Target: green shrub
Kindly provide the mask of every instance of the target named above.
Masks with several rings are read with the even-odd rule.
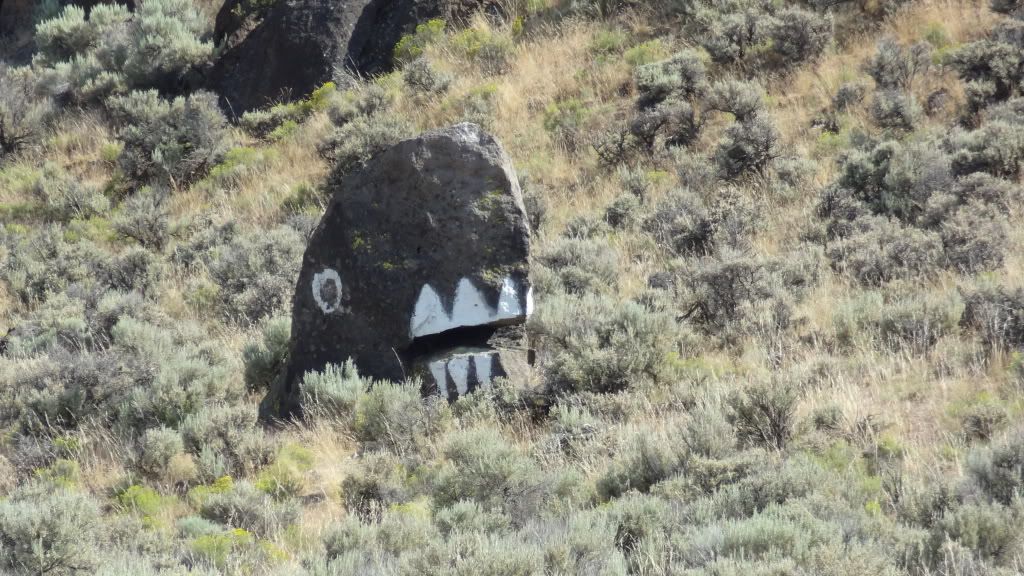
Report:
[[[994,561],[1000,564],[1011,564],[1024,550],[1024,541],[1019,531],[1014,528],[1022,519],[1021,515],[1024,511],[1019,504],[1009,507],[988,503],[967,503],[945,513],[933,530],[933,544],[937,549],[947,539],[952,540],[972,551],[983,559]]]
[[[382,513],[391,507],[408,501],[411,497],[411,489],[407,484],[410,480],[405,467],[395,455],[385,451],[378,451],[366,455],[360,459],[357,471],[345,478],[341,486],[342,497],[348,510],[358,514],[360,518],[379,521]]]
[[[756,83],[731,80],[715,82],[711,87],[707,95],[706,104],[709,109],[732,114],[738,122],[749,121],[755,115],[763,109],[764,90]]]
[[[965,308],[960,320],[961,326],[977,331],[985,344],[991,347],[1009,347],[1024,344],[1024,289],[1010,290],[1002,287],[984,286],[965,295]]]
[[[653,235],[659,245],[671,249],[676,255],[702,254],[711,249],[715,228],[715,224],[709,211],[702,199],[697,195],[686,189],[677,189],[672,191],[657,204],[654,211],[644,222],[644,229]]]
[[[773,159],[777,156],[779,134],[772,121],[763,115],[755,115],[745,121],[733,123],[726,129],[723,141],[719,145],[715,153],[715,160],[721,177],[728,180],[735,179],[745,174],[756,173],[763,173]]]
[[[293,501],[276,501],[267,494],[244,482],[235,483],[230,491],[212,494],[201,504],[200,513],[203,518],[231,527],[240,528],[260,537],[273,537],[296,521],[299,515],[299,506]]]
[[[34,78],[29,68],[13,68],[5,63],[0,62],[0,161],[10,155],[38,144],[41,140],[45,123],[51,111],[50,100],[38,98],[34,92]]]
[[[441,94],[447,91],[452,81],[451,76],[437,69],[424,57],[419,57],[404,66],[402,72],[404,83],[414,91],[428,95]]]
[[[639,221],[642,208],[642,204],[640,199],[637,195],[630,193],[625,193],[618,196],[604,211],[604,220],[614,229],[627,229],[632,227]]]
[[[556,289],[565,291],[571,294],[582,294],[607,291],[618,284],[620,272],[617,252],[606,242],[602,240],[579,238],[558,238],[538,258],[539,263],[546,269],[541,275],[548,273],[558,282]]]
[[[1020,49],[1024,44],[1020,34],[1022,23],[1018,21],[1004,21],[993,28],[987,39],[975,41],[962,46],[950,55],[949,62],[967,84],[966,90],[970,107],[974,110],[979,110],[991,103],[1008,99],[1019,92],[1020,83],[1024,75],[1024,62],[1021,58]]]
[[[1021,431],[1016,429],[990,447],[977,448],[969,454],[967,467],[970,479],[983,493],[996,502],[1006,505],[1010,505],[1021,496],[1024,489],[1024,444]]]
[[[956,210],[950,218],[943,222],[940,231],[946,257],[951,267],[964,273],[975,273],[983,271],[997,269],[1002,266],[1009,239],[1009,223],[1006,217],[997,209],[979,202],[972,202]]]
[[[580,298],[568,296],[551,296],[535,315],[533,328],[547,347],[549,358],[545,370],[548,388],[553,392],[616,392],[637,385],[646,380],[658,380],[667,374],[675,327],[673,319],[665,313],[650,311],[633,302],[618,302],[611,298],[588,294]],[[589,318],[589,323],[579,323],[578,318]]]
[[[332,179],[338,181],[346,175],[361,166],[375,155],[389,148],[401,140],[411,135],[411,129],[404,119],[398,115],[383,112],[367,116],[359,116],[340,126],[320,148],[321,156],[333,163]]]
[[[163,188],[144,188],[130,197],[121,205],[120,210],[113,220],[113,229],[122,237],[136,241],[144,248],[158,252],[162,251],[169,241],[171,232],[169,218],[169,211],[166,205],[167,194]]]
[[[434,500],[440,506],[450,506],[462,500],[474,500],[486,508],[502,508],[512,505],[523,506],[527,499],[534,498],[539,487],[539,470],[536,465],[510,445],[505,440],[495,429],[479,428],[455,433],[446,444],[444,451],[447,462],[439,472],[434,484]]]
[[[583,144],[583,136],[586,121],[591,112],[584,102],[575,98],[551,102],[544,110],[544,128],[563,144],[570,153],[574,153],[581,149]]]
[[[850,82],[846,82],[841,85],[832,99],[832,107],[836,112],[841,112],[846,110],[862,101],[865,93],[865,87],[861,84]]]
[[[745,444],[779,450],[784,450],[793,433],[796,403],[799,399],[798,389],[790,382],[773,381],[768,383],[755,384],[730,397],[728,403],[731,409],[729,418],[735,428],[738,439]]]
[[[852,223],[854,230],[845,238],[831,244],[826,251],[834,269],[846,272],[859,282],[866,285],[880,285],[896,279],[933,276],[941,263],[942,253],[941,239],[935,233],[904,226],[895,221],[880,217],[862,217]]]
[[[106,286],[119,291],[135,291],[145,296],[151,295],[164,274],[164,262],[159,256],[141,247],[132,247],[104,263],[99,272]]]
[[[270,230],[252,230],[242,234],[235,234],[224,244],[213,247],[201,257],[206,262],[210,276],[218,285],[221,309],[225,317],[240,323],[255,323],[285,311],[290,304],[306,241],[296,230],[284,225]]]
[[[264,324],[262,332],[262,340],[258,342],[250,342],[243,350],[243,360],[245,367],[244,377],[247,388],[251,391],[264,392],[271,389],[273,383],[279,376],[282,369],[287,361],[289,351],[291,332],[291,319],[287,317],[277,317],[269,320]]]
[[[414,381],[401,383],[378,382],[366,393],[360,396],[356,408],[355,432],[362,441],[376,442],[400,454],[412,451],[425,441],[446,429],[452,416],[446,402],[438,397],[422,399],[419,383]]]
[[[786,269],[773,262],[726,246],[714,254],[690,262],[682,272],[682,279],[686,289],[682,316],[708,334],[717,334],[728,339],[753,327],[752,325],[767,319],[771,324],[784,327],[788,322],[788,303],[790,289],[795,294],[799,285],[809,280],[804,273],[794,269]],[[783,276],[793,272],[792,282],[783,282]],[[794,259],[793,264],[800,265],[799,261]]]
[[[342,365],[329,364],[320,372],[308,372],[303,376],[300,388],[304,413],[330,416],[349,419],[354,416],[355,409],[360,397],[369,387],[370,382],[361,378],[353,361],[349,359]]]
[[[508,517],[496,511],[490,511],[482,507],[480,503],[475,501],[461,501],[439,510],[435,513],[435,521],[442,534],[462,533],[497,532],[508,530],[510,526]]]
[[[462,55],[478,65],[485,74],[499,74],[505,72],[509,68],[514,48],[511,37],[503,33],[497,33],[487,28],[469,27],[449,37],[449,46],[458,54]]]
[[[75,219],[85,219],[106,214],[110,203],[97,187],[81,183],[53,164],[45,164],[31,191],[41,204],[45,205],[53,218],[65,222]]]
[[[832,39],[832,21],[813,12],[797,7],[787,7],[777,12],[768,28],[767,35],[771,40],[771,50],[783,66],[789,67],[815,60],[822,54]]]
[[[1024,124],[1018,123],[1011,124],[1001,120],[984,123],[981,128],[968,132],[953,130],[948,137],[946,145],[953,153],[952,168],[954,174],[961,176],[979,172],[985,172],[994,176],[1010,179],[1018,178],[1024,166]]]
[[[931,65],[931,46],[925,43],[920,43],[905,47],[892,38],[884,38],[877,46],[875,55],[865,65],[866,71],[874,80],[879,89],[890,90],[909,90],[917,76],[926,73]]]
[[[690,51],[683,51],[666,60],[650,64],[639,65],[634,71],[634,79],[641,98],[641,103],[647,106],[657,104],[671,97],[687,99],[702,95],[706,88],[706,70],[703,62],[697,53]]]
[[[160,475],[167,467],[172,457],[184,452],[184,445],[180,432],[164,427],[147,430],[142,439],[140,466],[143,470],[155,475]]]
[[[101,541],[100,508],[87,496],[77,493],[30,485],[22,488],[0,504],[0,563],[14,574],[42,574],[65,575],[91,573],[98,561],[97,548]]]
[[[403,36],[395,46],[393,55],[396,62],[410,62],[421,56],[426,48],[444,38],[446,22],[440,19],[432,19],[417,25],[414,34]]]
[[[912,95],[898,90],[883,90],[876,93],[871,105],[871,113],[874,123],[881,128],[906,131],[913,131],[921,114],[920,106]]]
[[[760,9],[749,9],[730,11],[723,14],[708,14],[700,20],[710,20],[708,28],[699,32],[699,42],[715,62],[727,64],[741,63],[750,57],[766,42],[768,29],[771,21]]]
[[[616,499],[633,490],[643,493],[647,492],[656,484],[668,478],[683,467],[685,454],[685,445],[674,445],[670,438],[653,435],[638,434],[629,444],[623,456],[612,462],[609,468],[598,480],[596,486],[598,498],[604,501]]]
[[[107,95],[132,89],[176,87],[190,70],[208,59],[213,49],[212,44],[201,39],[207,27],[205,18],[190,0],[147,0],[132,13],[123,4],[103,4],[90,9],[88,21],[82,8],[70,5],[57,17],[38,24],[36,32],[39,49],[33,64],[41,70],[42,84],[53,94],[65,93],[79,101],[97,100]]]
[[[138,183],[160,183],[175,188],[186,186],[202,177],[214,165],[225,151],[227,138],[227,121],[218,106],[216,95],[203,91],[187,97],[178,97],[170,101],[162,99],[154,89],[109,98],[107,105],[120,127],[119,138],[125,143],[117,161],[126,176]]]

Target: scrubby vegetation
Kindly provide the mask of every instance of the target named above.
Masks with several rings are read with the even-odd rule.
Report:
[[[318,90],[229,122],[202,78],[215,49],[209,1],[137,0],[133,10],[119,3],[40,9],[33,58],[0,65],[0,427],[0,573],[19,575],[669,574],[999,576],[1024,572],[1024,239],[1020,212],[1024,166],[1024,26],[1020,2],[964,0],[764,2],[503,2],[503,11],[466,22],[425,21],[394,48],[398,70],[372,79],[339,74]],[[418,382],[371,382],[349,361],[303,377],[303,421],[258,422],[258,403],[287,363],[290,303],[306,240],[326,205],[328,186],[401,138],[461,120],[479,122],[500,137],[518,166],[533,230],[537,311],[528,326],[538,359],[532,382],[505,380],[453,402],[421,396]],[[249,0],[239,10],[262,11],[270,2]]]

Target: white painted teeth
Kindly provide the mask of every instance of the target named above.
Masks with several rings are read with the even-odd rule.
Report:
[[[448,382],[450,377],[458,396],[462,396],[475,389],[490,385],[495,371],[493,367],[496,352],[492,351],[474,354],[461,354],[447,358],[433,361],[429,363],[429,370],[437,385],[439,395],[444,398],[449,398]],[[474,369],[474,378],[470,374],[470,363]]]
[[[422,287],[410,321],[410,333],[413,338],[427,335],[440,333],[454,328],[485,325],[503,320],[523,318],[532,312],[532,288],[528,290],[525,296],[525,313],[516,284],[510,277],[503,280],[497,308],[490,308],[484,295],[469,279],[464,278],[459,281],[456,291],[451,313],[447,312],[441,299],[432,286],[426,284]]]

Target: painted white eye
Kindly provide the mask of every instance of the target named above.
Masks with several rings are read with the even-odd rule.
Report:
[[[339,274],[334,269],[326,268],[314,275],[311,286],[313,295],[316,302],[321,309],[325,314],[329,314],[337,310],[341,304],[343,286]]]

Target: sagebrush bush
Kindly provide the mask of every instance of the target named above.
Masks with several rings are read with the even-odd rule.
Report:
[[[447,91],[452,79],[449,75],[437,69],[423,56],[405,65],[402,70],[404,83],[415,91],[430,95],[435,94],[441,94]]]
[[[706,98],[706,105],[711,109],[732,114],[738,122],[748,121],[763,108],[764,93],[762,88],[755,83],[732,80],[726,80],[712,84]]]
[[[39,574],[68,575],[92,573],[99,559],[97,548],[101,541],[100,509],[96,502],[84,494],[42,485],[27,485],[0,504],[0,563],[14,574],[34,575]]]
[[[540,272],[538,283],[545,286],[544,276],[550,274],[553,282],[558,282],[552,288],[572,294],[581,294],[606,291],[618,285],[620,273],[618,253],[605,240],[585,238],[559,238],[550,244],[549,248],[539,256],[538,261],[544,268]]]
[[[829,245],[825,251],[834,269],[845,272],[862,284],[871,285],[880,285],[895,279],[933,276],[938,270],[942,261],[942,242],[938,234],[903,225],[896,221],[882,217],[864,217],[852,222],[853,229],[846,237]]]
[[[719,145],[715,153],[715,160],[722,178],[729,180],[751,173],[762,174],[772,161],[778,154],[778,144],[779,134],[772,121],[764,115],[754,115],[745,121],[732,124],[726,129],[723,141]]]
[[[0,62],[0,161],[10,155],[40,143],[47,119],[53,109],[49,99],[38,97],[34,91],[34,78],[29,68],[13,68],[4,62]]]
[[[973,273],[996,269],[1002,266],[1009,241],[1009,222],[999,210],[980,202],[972,202],[957,209],[941,226],[940,233],[949,266],[964,273]]]
[[[95,101],[109,94],[144,88],[174,89],[180,86],[191,69],[207,60],[213,52],[213,44],[203,40],[208,25],[204,16],[191,0],[148,0],[141,3],[133,14],[124,4],[102,4],[91,8],[88,20],[82,7],[68,5],[58,17],[40,23],[35,30],[39,50],[32,63],[41,70],[41,83],[51,94],[65,94],[78,101]]]
[[[31,190],[38,200],[49,209],[52,218],[65,222],[75,219],[84,219],[104,215],[109,207],[109,201],[97,187],[79,182],[53,164],[46,164]]]
[[[700,197],[686,189],[678,189],[671,192],[657,204],[654,211],[644,222],[644,229],[651,233],[661,246],[669,248],[678,255],[695,254],[703,254],[711,248],[715,228],[715,224],[709,211]]]
[[[341,365],[328,364],[321,372],[310,372],[305,374],[300,385],[300,391],[302,398],[303,411],[311,414],[347,418],[353,417],[359,397],[366,391],[370,383],[360,377],[353,361],[350,359]]]
[[[799,398],[799,391],[793,383],[784,381],[773,381],[751,385],[730,398],[728,402],[731,409],[729,417],[735,428],[738,439],[744,443],[779,450],[785,449],[793,433],[796,404]]]
[[[953,130],[947,138],[946,146],[953,154],[952,165],[954,173],[959,176],[980,172],[985,172],[994,176],[1011,179],[1017,178],[1024,167],[1024,124],[996,120],[985,124],[977,130],[969,131]]]
[[[202,517],[220,524],[245,530],[261,537],[272,537],[293,524],[298,519],[299,507],[295,501],[284,501],[276,500],[246,482],[237,482],[229,491],[211,494],[202,504],[200,510]]]
[[[962,46],[950,55],[949,61],[966,83],[965,89],[971,110],[977,111],[992,103],[1005,100],[1020,92],[1020,83],[1024,76],[1024,63],[1020,56],[1020,49],[1024,44],[1024,37],[1019,33],[1024,24],[1018,21],[1004,22],[996,26],[986,39],[975,41]]]
[[[1024,485],[1024,446],[1021,442],[1022,432],[1016,428],[1004,438],[989,447],[976,448],[968,457],[968,469],[971,481],[990,498],[999,503],[1009,505],[1021,496]]]
[[[411,128],[406,121],[396,114],[378,113],[369,116],[361,115],[341,125],[320,148],[321,155],[333,164],[332,178],[338,180],[359,167],[372,157],[411,135]]]
[[[551,296],[543,307],[539,308],[534,320],[534,329],[550,348],[549,359],[544,367],[549,389],[553,392],[617,392],[640,384],[646,380],[657,380],[665,376],[668,369],[667,357],[673,346],[674,320],[665,313],[650,311],[633,302],[620,303],[611,298],[588,294],[580,298],[569,296]],[[590,322],[582,324],[575,320],[581,317],[591,318]]]
[[[870,110],[872,118],[876,125],[884,129],[911,131],[915,128],[921,115],[921,109],[915,98],[910,94],[897,90],[883,90],[876,93],[872,101]]]
[[[167,245],[171,235],[171,227],[166,190],[159,187],[148,187],[138,191],[122,203],[119,210],[112,223],[113,228],[121,237],[135,241],[145,248],[159,252]]]
[[[394,383],[385,381],[377,383],[364,394],[360,395],[356,405],[356,420],[355,431],[360,439],[366,442],[374,442],[402,455],[414,451],[424,442],[446,429],[450,423],[451,413],[446,401],[438,397],[433,397],[425,401],[421,398],[420,385],[417,381]]]
[[[120,127],[119,138],[125,143],[118,159],[118,164],[128,178],[140,183],[158,183],[177,188],[185,186],[199,179],[214,165],[226,150],[227,134],[227,120],[219,109],[216,96],[208,92],[200,92],[187,97],[178,97],[169,101],[164,99],[154,90],[138,91],[108,99],[106,104]]]
[[[965,307],[961,320],[961,325],[977,331],[986,345],[1000,347],[1017,346],[1024,343],[1024,289],[1011,290],[997,286],[983,286],[969,293],[964,296]]]
[[[291,329],[291,317],[277,317],[268,320],[262,327],[262,340],[251,342],[242,350],[242,358],[245,366],[244,377],[247,388],[251,391],[264,392],[270,390],[274,382],[279,376],[286,364],[290,347]]]
[[[683,51],[666,60],[637,67],[634,71],[634,80],[640,95],[640,101],[643,106],[655,105],[671,97],[687,99],[699,96],[706,90],[706,68],[699,55],[691,51]]]
[[[435,501],[442,506],[450,506],[464,500],[470,500],[480,503],[485,509],[500,508],[513,505],[523,506],[528,499],[543,496],[536,493],[540,488],[540,468],[518,451],[493,429],[481,428],[458,432],[451,437],[444,448],[444,453],[448,463],[438,474],[433,492]],[[473,470],[473,474],[465,474],[465,470]]]
[[[877,46],[875,55],[865,64],[866,71],[874,80],[879,89],[888,90],[909,90],[912,86],[914,80],[918,75],[926,73],[931,65],[931,46],[926,43],[918,43],[907,47],[900,44],[893,38],[884,38]]]
[[[241,234],[232,234],[226,243],[214,246],[199,257],[206,263],[210,276],[219,286],[218,296],[223,314],[229,319],[242,323],[255,323],[285,310],[290,303],[305,246],[304,238],[295,230],[286,226],[280,226],[271,230],[254,230]]]
[[[771,41],[771,50],[784,66],[793,66],[817,59],[832,40],[832,24],[831,19],[798,7],[788,7],[778,11],[768,28],[767,34]]]

